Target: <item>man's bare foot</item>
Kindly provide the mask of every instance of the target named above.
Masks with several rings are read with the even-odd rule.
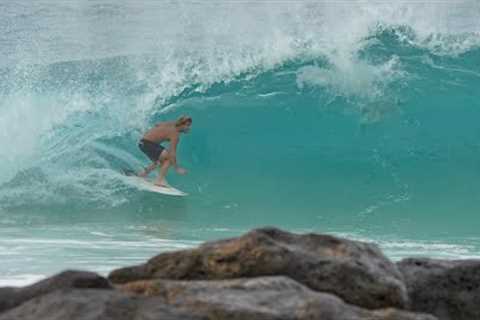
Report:
[[[159,181],[161,182],[156,182],[154,183],[155,185],[160,187],[169,188],[171,187],[168,183],[167,181]]]
[[[155,187],[156,186],[164,188],[170,188],[171,186],[167,184],[159,184],[155,183]]]

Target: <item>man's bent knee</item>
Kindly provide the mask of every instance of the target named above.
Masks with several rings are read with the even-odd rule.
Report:
[[[162,163],[166,160],[168,160],[169,156],[168,151],[164,150],[163,150],[159,157],[158,163]]]

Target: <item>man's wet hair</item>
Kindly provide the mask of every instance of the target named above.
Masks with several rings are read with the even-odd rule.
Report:
[[[177,119],[175,124],[177,128],[178,127],[181,126],[187,123],[192,123],[192,118],[188,116],[184,115],[182,115]]]

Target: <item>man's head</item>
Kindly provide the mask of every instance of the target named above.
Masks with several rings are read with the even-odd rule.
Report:
[[[185,133],[187,133],[190,129],[192,122],[192,118],[188,116],[184,115],[183,115],[177,119],[175,125],[178,131]]]

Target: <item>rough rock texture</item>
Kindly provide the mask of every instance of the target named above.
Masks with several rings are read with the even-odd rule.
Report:
[[[187,314],[172,307],[166,306],[156,299],[152,298],[137,297],[113,290],[83,289],[63,289],[37,297],[26,302],[16,308],[0,314],[0,320],[203,320],[209,319],[204,316],[198,315]]]
[[[417,311],[425,312],[433,314],[442,320],[475,320],[480,319],[480,260],[464,260],[450,261],[442,260],[409,258],[401,261],[397,264],[404,276],[411,302],[411,309]]]
[[[375,245],[316,234],[298,235],[271,228],[253,230],[242,237],[207,243],[195,249],[161,254],[142,265],[113,271],[108,278],[116,284],[113,288],[108,280],[92,272],[67,271],[27,287],[19,288],[0,288],[0,320],[114,320],[140,319],[225,320],[437,320],[480,320],[480,260],[453,261],[411,258],[392,264]]]
[[[165,304],[177,307],[191,314],[202,314],[207,315],[209,319],[287,320],[291,319],[302,320],[312,319],[327,320],[436,320],[433,316],[422,314],[416,314],[391,308],[372,311],[347,304],[334,295],[313,291],[295,281],[285,277],[259,277],[230,280],[210,281],[182,281],[160,280],[148,280],[129,283],[122,286],[120,290],[156,297]]]
[[[375,245],[323,235],[313,234],[298,235],[272,228],[266,228],[251,231],[242,237],[207,243],[195,249],[161,254],[153,258],[143,265],[119,269],[112,272],[108,278],[113,282],[119,284],[137,280],[152,279],[195,280],[207,280],[276,275],[288,276],[316,291],[332,293],[349,303],[367,308],[402,307],[407,306],[407,296],[402,277],[395,265],[388,260]]]
[[[20,288],[7,287],[5,288],[0,288],[0,313],[4,311],[15,307],[26,301],[38,296],[46,294],[62,288],[87,288],[110,289],[112,288],[108,280],[92,272],[70,271],[65,271],[52,277],[39,282],[32,285]]]
[[[12,309],[0,314],[0,320],[137,320],[175,320],[311,320],[315,319],[322,320],[438,320],[433,316],[397,310],[392,308],[382,309],[373,311],[346,304],[340,299],[332,295],[313,291],[291,279],[284,277],[260,277],[256,278],[217,281],[189,281],[147,280],[123,285],[120,290],[78,289],[60,289],[35,297]]]

